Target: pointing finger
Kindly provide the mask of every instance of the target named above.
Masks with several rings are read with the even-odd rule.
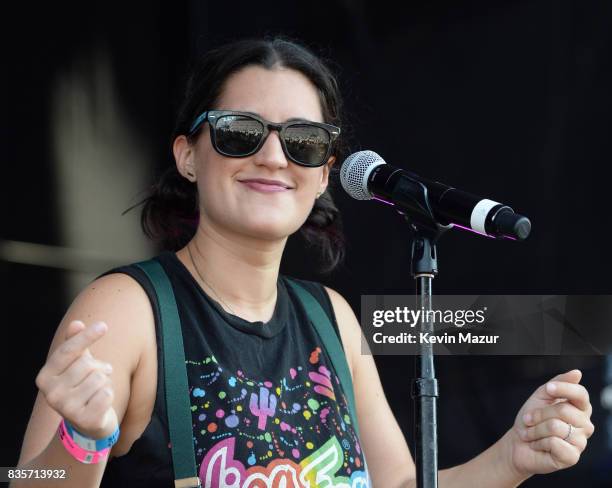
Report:
[[[85,323],[79,320],[76,320],[71,322],[67,328],[65,338],[67,340],[74,336],[86,328]],[[90,354],[89,349],[85,349],[84,355],[91,357],[91,352]]]
[[[107,325],[103,322],[98,322],[78,331],[73,331],[74,335],[69,338],[54,351],[48,362],[51,367],[51,373],[55,375],[61,374],[77,357],[86,352],[88,347],[102,337],[107,332]],[[68,332],[70,334],[70,326]]]

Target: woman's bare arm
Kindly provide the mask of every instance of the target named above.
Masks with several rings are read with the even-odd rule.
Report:
[[[466,488],[485,486],[489,488],[514,488],[534,474],[541,474],[567,468],[577,463],[589,437],[593,434],[594,427],[590,420],[592,409],[586,389],[580,384],[581,374],[577,369],[555,376],[551,381],[537,389],[521,407],[511,428],[497,442],[477,456],[464,464],[439,471],[439,483],[441,487]],[[351,308],[344,298],[333,290],[326,288],[332,302],[352,373],[363,447],[374,486],[411,488],[416,486],[416,474],[414,462],[402,433],[387,403],[373,359],[370,354],[361,354],[362,336],[361,327]]]
[[[373,486],[382,486],[390,488],[402,486],[415,478],[415,466],[404,436],[391,410],[382,387],[376,365],[371,354],[361,355],[361,328],[350,306],[342,296],[333,290],[326,287],[332,303],[353,377],[357,413],[360,429],[360,436]]]
[[[69,324],[77,319],[88,326],[95,322],[106,322],[108,331],[89,346],[89,350],[94,358],[111,364],[113,368],[111,375],[114,396],[112,404],[120,423],[124,417],[130,397],[130,381],[139,361],[142,348],[142,335],[144,328],[154,320],[149,300],[141,286],[127,275],[118,273],[105,276],[93,282],[77,296],[59,325],[51,344],[47,360],[66,340],[66,335]],[[68,480],[58,480],[55,485],[65,487],[99,487],[106,462],[88,465],[76,461],[57,440],[57,430],[61,417],[47,402],[44,395],[39,390],[26,431],[18,464],[20,468],[67,469]],[[15,487],[30,486],[24,479],[11,485]],[[56,486],[49,480],[46,486]]]

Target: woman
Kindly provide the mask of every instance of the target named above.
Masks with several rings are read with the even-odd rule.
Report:
[[[337,292],[314,282],[299,281],[323,306],[340,336],[355,389],[357,419],[351,419],[346,397],[330,358],[278,267],[288,236],[301,229],[308,240],[322,248],[331,268],[341,258],[341,241],[336,229],[337,211],[327,190],[330,171],[339,152],[340,101],[335,80],[319,59],[298,44],[277,39],[270,41],[242,41],[211,51],[194,71],[177,124],[173,146],[176,167],[166,174],[144,206],[143,221],[147,233],[162,238],[168,250],[157,257],[172,281],[180,313],[189,381],[196,463],[202,486],[285,486],[415,486],[415,468],[408,446],[388,405],[371,355],[360,355],[360,326],[349,305]],[[58,481],[56,486],[172,486],[173,476],[162,389],[163,367],[159,345],[159,319],[150,286],[133,265],[110,270],[79,294],[59,326],[46,363],[36,378],[39,393],[24,440],[19,465],[70,467],[70,479]],[[533,474],[550,472],[576,464],[593,430],[588,392],[579,384],[581,373],[576,370],[561,374],[536,390],[521,408],[512,427],[499,441],[469,463],[439,472],[441,487],[483,486],[514,487]],[[91,464],[76,461],[56,432],[62,419],[84,437],[99,440],[121,432],[107,459],[102,454]]]

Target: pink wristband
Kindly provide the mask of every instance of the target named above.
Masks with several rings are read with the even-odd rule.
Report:
[[[89,451],[82,448],[75,443],[68,433],[65,427],[63,418],[58,427],[58,434],[62,443],[68,452],[78,461],[85,464],[95,464],[107,458],[111,448],[106,448],[100,451]]]

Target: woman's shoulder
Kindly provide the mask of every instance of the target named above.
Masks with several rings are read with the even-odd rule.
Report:
[[[104,321],[109,328],[103,342],[114,352],[115,361],[121,361],[131,376],[139,365],[142,354],[155,339],[155,323],[154,306],[143,272],[133,262],[113,267],[100,274],[86,285],[72,302],[68,314],[82,320],[87,324],[97,321]]]
[[[150,269],[147,271],[139,265],[150,261],[157,261],[165,271],[169,277],[168,272],[169,261],[168,250],[163,252],[147,260],[136,261],[116,266],[98,275],[91,284],[98,283],[103,286],[107,284],[111,288],[115,287],[123,291],[124,299],[128,301],[131,308],[139,311],[145,320],[147,326],[154,323],[157,314],[158,306],[158,301],[156,288],[150,277]]]
[[[103,321],[107,323],[111,337],[121,337],[120,342],[127,348],[131,359],[130,369],[134,370],[138,362],[142,341],[138,339],[153,322],[154,318],[151,303],[141,283],[131,274],[122,271],[124,266],[109,271],[99,276],[84,287],[74,300],[71,307],[73,313],[83,315],[83,320],[96,321]]]

